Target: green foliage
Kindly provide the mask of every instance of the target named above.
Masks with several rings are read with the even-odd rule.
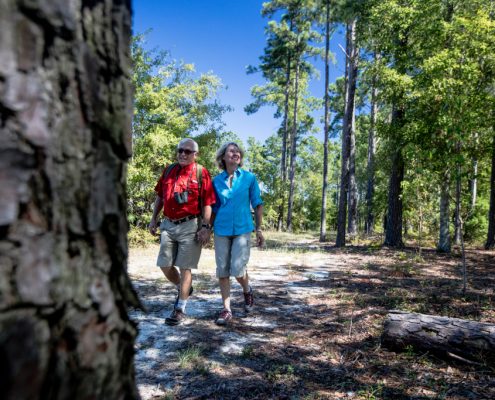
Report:
[[[375,218],[375,232],[381,232],[388,204],[389,177],[392,164],[391,156],[399,149],[406,165],[401,198],[403,206],[402,214],[407,238],[415,240],[418,246],[439,234],[439,186],[448,175],[452,183],[450,192],[452,213],[454,201],[454,181],[461,179],[461,213],[464,220],[465,240],[481,242],[487,232],[490,185],[491,145],[494,132],[495,89],[495,26],[491,2],[484,0],[467,1],[367,0],[356,2],[338,0],[331,3],[332,31],[351,18],[358,17],[358,41],[361,51],[356,103],[356,179],[358,191],[358,225],[363,229],[366,211],[368,133],[372,127],[369,114],[370,92],[373,84],[377,86],[379,111],[377,116],[373,211]],[[282,181],[281,161],[285,126],[287,121],[287,165],[290,157],[290,134],[295,130],[297,149],[292,227],[296,231],[318,231],[322,195],[323,145],[314,135],[323,128],[323,121],[314,121],[314,112],[321,109],[323,101],[310,95],[311,81],[317,74],[312,60],[323,53],[319,45],[327,1],[272,0],[264,3],[262,13],[270,19],[266,27],[267,41],[259,66],[249,68],[249,72],[260,72],[265,81],[251,89],[253,101],[244,108],[247,113],[254,113],[266,105],[275,107],[274,117],[280,120],[280,129],[261,143],[250,137],[247,144],[246,167],[255,173],[259,180],[265,205],[264,227],[276,229],[287,213],[289,181]],[[200,161],[214,176],[218,170],[214,164],[216,149],[226,141],[241,142],[235,133],[223,131],[222,115],[229,108],[218,103],[215,96],[222,87],[220,79],[212,74],[196,75],[193,65],[171,59],[169,53],[146,49],[143,35],[135,37],[132,49],[134,63],[135,109],[133,124],[133,158],[128,170],[129,219],[132,225],[143,226],[148,222],[154,197],[153,187],[164,166],[174,160],[176,143],[183,137],[194,136],[200,146]],[[340,139],[345,100],[344,81],[342,76],[330,87],[330,130],[327,217],[328,228],[335,230],[339,190],[341,146]],[[295,97],[295,67],[298,62],[300,70],[296,130],[293,125]],[[472,208],[469,182],[477,179],[476,206]],[[139,231],[131,230],[130,241],[136,244],[148,241]],[[400,124],[395,124],[390,115],[399,109],[402,113]],[[477,173],[473,167],[475,160],[478,166]]]
[[[145,247],[149,245],[157,242],[157,238],[149,233],[148,230],[132,226],[131,227],[128,233],[128,242],[130,247]]]
[[[211,73],[196,75],[193,65],[171,59],[167,52],[145,49],[145,35],[139,35],[134,38],[132,45],[132,54],[134,65],[133,83],[135,87],[133,133],[133,155],[128,171],[128,215],[130,223],[137,226],[145,226],[150,219],[155,195],[153,188],[164,167],[175,160],[175,150],[178,142],[184,137],[194,137],[200,145],[200,156],[198,160],[208,168],[213,168],[213,159],[212,155],[222,140],[236,136],[223,132],[222,114],[230,108],[217,103],[216,96],[222,85],[220,79]]]

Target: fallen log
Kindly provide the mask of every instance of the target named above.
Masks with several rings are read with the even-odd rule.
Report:
[[[482,363],[491,365],[495,364],[495,325],[468,320],[431,315],[404,312],[394,310],[389,312],[384,322],[384,331],[382,335],[382,345],[392,350],[402,351],[412,345],[412,349],[427,351],[443,357],[451,357],[468,362],[478,361]]]

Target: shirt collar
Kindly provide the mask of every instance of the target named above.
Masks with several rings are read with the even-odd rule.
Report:
[[[189,172],[194,168],[195,164],[195,162],[192,162],[192,163],[185,166],[181,168],[179,164],[179,171]]]
[[[240,167],[238,167],[234,173],[236,176],[237,177],[239,177],[241,175],[242,171]],[[228,178],[228,174],[226,170],[224,170],[221,175],[222,175],[223,178],[226,179]]]

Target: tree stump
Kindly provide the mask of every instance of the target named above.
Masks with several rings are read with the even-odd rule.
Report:
[[[386,347],[393,350],[402,350],[411,345],[414,349],[428,351],[444,357],[452,357],[469,361],[475,360],[482,363],[495,364],[495,325],[462,319],[397,311],[390,311],[384,323],[384,331],[382,337],[382,344]]]

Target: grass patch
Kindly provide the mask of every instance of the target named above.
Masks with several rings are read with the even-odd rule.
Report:
[[[247,345],[242,349],[241,356],[244,359],[250,359],[254,357],[254,347],[250,345]]]
[[[202,348],[197,345],[191,345],[183,349],[178,351],[178,356],[179,366],[184,369],[197,366],[202,360]]]
[[[282,381],[292,380],[295,376],[295,368],[290,364],[283,365],[277,365],[270,368],[267,372],[267,379],[269,382],[276,383]]]

